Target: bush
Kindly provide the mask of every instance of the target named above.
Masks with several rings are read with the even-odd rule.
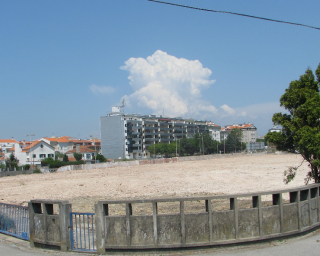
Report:
[[[80,161],[82,158],[82,154],[78,153],[75,152],[73,155],[76,160],[76,161]]]
[[[30,165],[28,164],[27,164],[23,166],[24,170],[29,170],[30,169]]]
[[[97,154],[96,159],[97,161],[102,162],[107,162],[107,159],[101,154]]]
[[[40,173],[42,172],[38,169],[36,169],[32,172],[35,173]]]
[[[69,160],[67,155],[65,153],[63,157],[63,162],[68,162]]]

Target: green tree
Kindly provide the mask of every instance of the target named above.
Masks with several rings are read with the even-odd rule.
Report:
[[[282,133],[274,132],[270,132],[265,136],[266,140],[275,145],[278,150],[284,150],[290,152],[299,152],[305,161],[309,162],[310,170],[305,180],[307,184],[312,178],[316,183],[320,182],[319,170],[320,166],[320,97],[319,93],[320,79],[320,63],[316,71],[316,78],[311,70],[308,68],[304,75],[300,76],[299,80],[292,81],[280,99],[280,105],[284,107],[289,113],[274,113],[272,120],[275,125],[282,125]],[[285,177],[284,181],[287,183],[291,181],[295,176],[299,166],[297,167],[291,167],[285,171]]]
[[[107,162],[107,158],[106,158],[101,154],[97,154],[96,159],[97,161],[102,162]]]
[[[73,155],[76,160],[76,161],[80,161],[82,158],[82,154],[80,153],[75,152],[74,154],[73,152]]]
[[[67,155],[65,153],[63,156],[63,162],[68,162],[69,160]]]
[[[19,160],[15,157],[13,153],[11,153],[8,160],[7,158],[5,162],[6,168],[10,168],[8,169],[12,170],[17,167],[18,167]]]
[[[58,158],[63,158],[64,156],[65,155],[57,151],[55,153],[55,160],[58,160]]]
[[[231,153],[237,151],[241,151],[241,143],[242,133],[241,129],[240,129],[235,128],[231,130],[225,142],[226,148],[226,152]]]

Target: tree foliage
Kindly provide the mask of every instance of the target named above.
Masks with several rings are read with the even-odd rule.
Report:
[[[63,162],[69,162],[68,156],[65,154],[63,156]]]
[[[11,153],[8,159],[5,160],[6,169],[7,168],[9,168],[10,170],[14,170],[13,169],[18,167],[19,160],[15,157],[13,153]]]
[[[151,155],[161,155],[167,157],[172,157],[176,155],[176,154],[182,156],[188,155],[203,154],[212,154],[218,152],[217,148],[219,147],[220,143],[212,139],[210,135],[206,133],[201,134],[195,134],[193,138],[183,138],[176,141],[172,141],[170,144],[166,143],[159,143],[149,146],[148,149]]]
[[[319,93],[320,79],[320,63],[316,71],[316,78],[310,69],[307,69],[304,75],[300,76],[299,80],[292,81],[280,99],[280,105],[284,107],[289,113],[274,113],[272,120],[275,125],[282,125],[282,133],[273,132],[269,132],[265,137],[269,142],[275,144],[278,150],[282,150],[290,152],[299,152],[305,161],[309,162],[310,170],[306,178],[306,184],[312,179],[318,184],[320,181],[319,171],[320,165],[320,97]],[[294,178],[298,167],[290,167],[285,173],[285,182],[288,183]]]
[[[49,166],[49,168],[58,168],[62,166],[69,165],[78,165],[86,163],[82,160],[72,162],[74,161],[72,161],[64,162],[66,161],[54,160],[53,158],[49,157],[41,161],[41,165],[44,166]]]
[[[100,162],[107,162],[107,158],[106,158],[101,154],[97,154],[96,156],[96,160]]]
[[[73,155],[76,160],[76,161],[80,161],[82,158],[82,154],[80,153],[75,152],[74,154],[73,152]]]
[[[242,137],[242,133],[241,129],[240,129],[235,128],[231,130],[226,140],[225,145],[226,149],[226,153],[240,152],[241,150],[246,148],[244,143],[243,145],[241,141]]]

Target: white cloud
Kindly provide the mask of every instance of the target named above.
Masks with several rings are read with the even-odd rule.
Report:
[[[114,92],[116,90],[113,87],[109,86],[99,86],[92,84],[94,85],[89,86],[89,90],[90,89],[92,93],[97,94],[110,94]]]
[[[234,115],[236,111],[232,108],[225,104],[219,107],[224,110],[224,112],[228,115]]]
[[[216,81],[210,80],[211,70],[203,67],[200,61],[196,60],[189,60],[169,55],[159,50],[152,55],[146,58],[131,58],[125,62],[121,69],[129,71],[129,81],[134,91],[131,95],[125,96],[132,107],[136,106],[152,110],[154,114],[162,114],[164,109],[166,115],[173,116],[200,116],[208,113],[215,114],[219,111],[213,105],[203,100],[201,92]]]

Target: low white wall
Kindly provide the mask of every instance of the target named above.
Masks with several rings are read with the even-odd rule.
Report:
[[[74,170],[84,170],[97,169],[114,167],[127,166],[132,166],[150,164],[157,164],[169,162],[180,162],[189,161],[206,160],[216,158],[224,158],[242,156],[247,155],[244,153],[234,153],[230,154],[216,154],[208,155],[190,156],[173,158],[166,160],[168,161],[164,161],[165,159],[146,160],[124,161],[115,162],[99,163],[95,164],[73,165],[60,167],[57,171],[58,172]]]

